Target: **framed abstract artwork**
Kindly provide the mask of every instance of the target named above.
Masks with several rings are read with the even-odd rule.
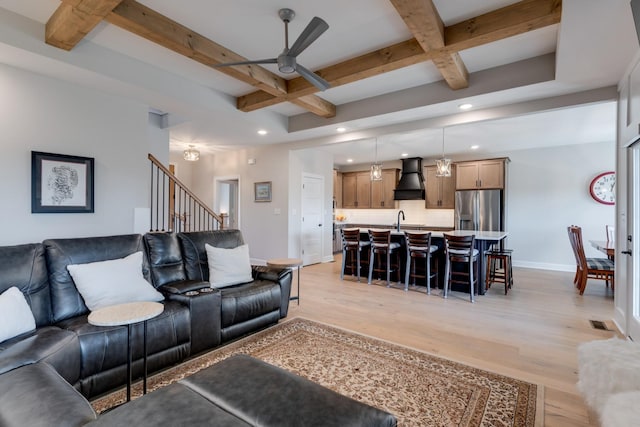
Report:
[[[272,197],[272,185],[271,181],[267,182],[258,182],[254,183],[255,196],[254,201],[257,202],[270,202]]]
[[[32,213],[94,213],[94,159],[90,158],[32,151]]]

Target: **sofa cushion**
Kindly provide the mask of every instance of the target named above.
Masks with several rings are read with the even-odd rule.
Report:
[[[21,291],[17,287],[12,287],[0,294],[0,343],[17,336],[30,331],[35,330],[36,326],[34,317],[29,306],[26,301]]]
[[[83,397],[50,366],[46,363],[37,363],[15,369],[0,376],[0,404],[1,424],[5,427],[47,427],[51,426],[64,427],[70,427],[81,426],[96,419],[96,414],[87,400]]]
[[[71,384],[77,383],[80,373],[80,348],[78,338],[75,333],[52,326],[45,326],[28,333],[4,342],[0,344],[0,375],[21,366],[41,362],[46,362],[55,368],[60,375]]]
[[[209,281],[209,270],[205,244],[220,248],[233,248],[245,244],[240,230],[232,229],[223,230],[194,232],[178,233],[178,237],[181,245],[185,269],[188,280],[196,280]]]
[[[83,315],[61,321],[58,326],[77,333],[81,350],[81,392],[88,397],[92,397],[126,383],[127,343],[127,326],[97,326],[88,324],[87,315]],[[189,308],[179,302],[164,301],[164,310],[160,315],[147,321],[147,350],[150,372],[182,361],[189,356],[191,329]],[[131,340],[134,378],[141,373],[143,353],[143,323],[132,325]]]
[[[209,269],[209,281],[212,287],[219,288],[253,281],[251,264],[250,262],[248,245],[243,245],[233,248],[217,248],[208,244],[205,244]]]
[[[264,314],[279,310],[281,301],[281,287],[276,282],[257,280],[251,283],[233,286],[220,289],[222,300],[222,326],[223,328],[259,317]]]
[[[159,232],[154,233],[145,233],[144,238],[145,246],[147,250],[151,272],[151,277],[153,285],[157,288],[168,283],[178,282],[186,280],[186,275],[182,258],[182,253],[179,240],[175,233]]]
[[[108,306],[131,302],[152,301],[161,301],[165,298],[148,282],[144,278],[142,274],[142,263],[143,253],[139,251],[120,259],[94,262],[83,264],[71,264],[67,267],[79,292],[82,296],[87,307],[93,311]]]
[[[124,257],[138,251],[144,251],[144,244],[141,235],[137,234],[127,235],[63,239],[48,239],[43,242],[45,250],[47,266],[51,291],[51,298],[53,323],[77,316],[87,314],[88,310],[72,279],[66,267],[70,264],[79,264],[116,259]],[[143,256],[143,275],[147,280],[149,276],[148,260]]]
[[[14,246],[0,246],[0,293],[13,286],[19,288],[31,308],[37,327],[50,325],[52,321],[50,289],[43,244],[25,244]]]

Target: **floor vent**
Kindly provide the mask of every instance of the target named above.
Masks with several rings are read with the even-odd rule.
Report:
[[[604,330],[608,331],[609,329],[605,323],[605,322],[597,320],[589,320],[589,321],[594,329],[603,330]]]

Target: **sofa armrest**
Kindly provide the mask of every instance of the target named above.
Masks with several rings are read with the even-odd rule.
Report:
[[[189,308],[191,323],[191,349],[190,354],[194,355],[203,351],[212,349],[221,344],[221,320],[222,302],[220,290],[211,288],[208,282],[196,281],[183,281],[166,284],[158,288],[165,296],[167,300],[177,301]],[[204,287],[207,291],[205,293],[201,291]]]
[[[282,268],[253,265],[252,268],[252,273],[254,280],[258,281],[260,280],[271,281],[279,284],[281,291],[280,318],[285,318],[288,313],[289,302],[291,293],[292,277],[292,270],[287,268]]]
[[[198,291],[203,288],[210,288],[210,283],[208,282],[197,280],[185,280],[181,281],[171,282],[161,286],[157,289],[161,292],[166,295],[184,294],[190,292]]]

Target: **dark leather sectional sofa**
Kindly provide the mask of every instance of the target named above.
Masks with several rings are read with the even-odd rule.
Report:
[[[0,343],[0,376],[28,364],[46,363],[85,397],[91,398],[123,385],[126,381],[127,327],[101,327],[90,325],[87,320],[89,312],[65,267],[69,264],[79,264],[121,258],[138,251],[144,251],[143,269],[144,277],[165,296],[163,314],[148,321],[148,371],[153,372],[181,362],[192,356],[254,331],[276,323],[287,315],[291,284],[291,271],[254,267],[252,282],[203,293],[189,292],[210,286],[205,243],[218,247],[233,248],[244,243],[239,230],[222,230],[213,232],[171,233],[156,233],[85,238],[49,239],[41,243],[0,247],[0,294],[13,285],[21,290],[33,312],[36,323],[36,330]],[[142,339],[133,339],[133,377],[142,373]],[[142,337],[142,325],[134,325],[133,336]]]

